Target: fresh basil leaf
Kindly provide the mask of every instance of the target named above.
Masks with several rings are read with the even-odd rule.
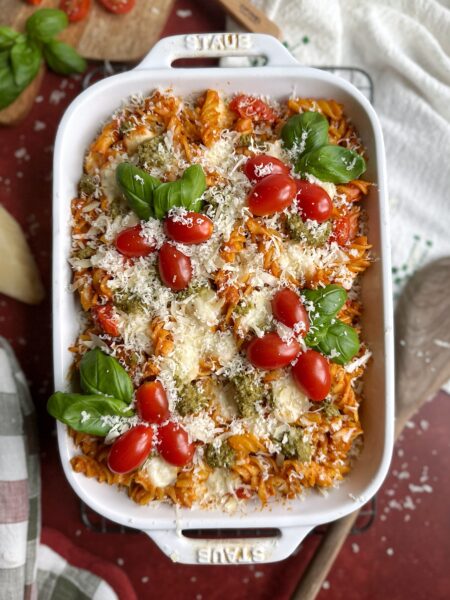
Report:
[[[188,210],[197,212],[201,210],[202,204],[201,197],[206,188],[206,179],[201,165],[190,165],[184,172],[181,178],[173,182],[162,183],[155,191],[154,196],[154,211],[156,218],[163,219],[170,209],[176,206],[184,207]]]
[[[68,18],[66,13],[61,10],[48,8],[44,8],[36,11],[27,19],[26,26],[27,33],[36,40],[45,43],[51,40],[56,35],[68,26]]]
[[[50,40],[43,48],[44,57],[49,67],[57,73],[65,75],[73,73],[81,73],[85,71],[87,64],[84,58],[80,56],[72,46],[58,40]]]
[[[159,180],[151,176],[143,170],[130,163],[125,162],[118,165],[116,172],[116,180],[121,190],[125,196],[130,207],[137,215],[142,220],[146,220],[153,216],[153,195],[155,190],[160,184]]]
[[[0,50],[4,50],[12,47],[19,37],[21,35],[11,28],[6,26],[0,26]]]
[[[0,52],[0,110],[11,104],[20,94],[24,88],[22,86],[18,86],[15,81],[10,60],[10,53],[8,49],[4,51]]]
[[[342,365],[347,363],[358,353],[360,345],[358,335],[355,329],[339,320],[335,320],[337,321],[329,326],[324,337],[319,342],[317,346],[321,352],[329,356],[332,362]]]
[[[77,431],[92,435],[105,436],[110,430],[112,425],[111,420],[104,417],[113,416],[129,417],[134,415],[133,411],[129,410],[128,405],[120,400],[99,395],[87,395],[57,392],[49,398],[47,405],[47,411],[55,418]]]
[[[37,74],[42,60],[41,50],[36,43],[29,39],[24,39],[26,40],[16,42],[11,49],[11,62],[14,79],[16,85],[23,89],[32,81]]]
[[[90,394],[97,394],[116,398],[127,403],[131,402],[133,394],[133,387],[131,379],[126,371],[115,358],[106,354],[96,347],[86,353],[83,357],[80,363],[80,381],[83,392]]]
[[[305,154],[296,164],[295,170],[303,175],[307,173],[311,174],[322,181],[337,183],[346,183],[361,176],[367,168],[363,157],[358,154],[354,151],[337,145],[326,145]]]
[[[328,130],[329,126],[326,118],[318,112],[306,112],[290,117],[282,129],[281,134],[284,144],[289,149],[294,148],[297,159],[305,154],[328,143]]]
[[[314,312],[318,312],[320,316],[325,316],[331,318],[335,316],[341,309],[345,303],[347,298],[347,293],[344,288],[336,284],[330,284],[324,287],[315,290],[307,289],[302,291],[302,294],[306,299],[314,304]]]

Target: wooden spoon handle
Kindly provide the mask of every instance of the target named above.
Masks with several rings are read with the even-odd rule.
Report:
[[[282,34],[280,28],[264,14],[261,10],[256,7],[248,0],[218,0],[219,3],[240,24],[251,32],[258,33],[264,33],[269,34],[281,40]]]

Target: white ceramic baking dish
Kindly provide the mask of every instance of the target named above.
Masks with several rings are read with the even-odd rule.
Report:
[[[301,66],[277,40],[267,35],[235,34],[175,36],[161,40],[135,69],[100,81],[78,96],[66,111],[58,129],[54,158],[53,239],[53,329],[55,390],[67,389],[67,374],[72,358],[68,348],[79,331],[79,304],[70,289],[71,273],[67,260],[70,249],[70,201],[75,196],[85,151],[101,124],[131,93],[146,94],[156,87],[171,88],[181,95],[213,87],[227,93],[240,91],[282,99],[292,95],[333,98],[342,103],[359,131],[369,155],[367,179],[376,182],[365,204],[369,217],[369,235],[376,261],[363,277],[362,290],[364,305],[364,335],[374,355],[365,378],[365,399],[362,409],[362,420],[365,433],[363,451],[352,472],[340,486],[324,496],[314,491],[288,504],[276,504],[267,509],[248,507],[245,513],[232,515],[219,511],[177,510],[167,505],[140,506],[131,501],[124,492],[73,472],[68,461],[76,451],[63,425],[57,423],[60,455],[67,479],[83,501],[98,513],[115,522],[145,531],[171,559],[186,563],[221,563],[228,564],[277,561],[289,556],[313,527],[337,519],[360,507],[376,493],[387,473],[393,447],[394,383],[392,301],[384,145],[378,118],[366,98],[349,83],[327,72]],[[175,69],[170,66],[174,60],[185,57],[240,56],[266,56],[266,66],[253,68],[223,68]],[[267,538],[200,540],[182,534],[188,529],[249,529],[278,528],[279,536]]]

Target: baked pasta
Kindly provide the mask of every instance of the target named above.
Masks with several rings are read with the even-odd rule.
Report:
[[[365,170],[364,147],[341,105],[333,100],[296,98],[280,101],[240,94],[227,97],[216,89],[182,99],[169,90],[131,99],[111,117],[88,149],[71,216],[73,291],[78,294],[82,309],[80,334],[72,346],[74,393],[55,392],[48,402],[49,412],[67,425],[79,453],[72,460],[73,470],[108,484],[121,486],[137,504],[163,501],[183,506],[220,507],[228,512],[250,501],[267,505],[270,501],[297,497],[307,488],[326,488],[336,485],[349,471],[362,437],[359,415],[361,377],[371,353],[360,337],[361,304],[358,293],[358,278],[371,262],[360,201],[372,185],[361,177]]]

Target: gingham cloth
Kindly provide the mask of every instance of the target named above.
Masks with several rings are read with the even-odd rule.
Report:
[[[40,474],[36,424],[34,408],[25,378],[11,348],[4,338],[0,337],[0,600],[36,599],[45,600],[116,600],[118,596],[108,583],[89,571],[73,567],[50,547],[39,543],[41,530],[40,489]]]

